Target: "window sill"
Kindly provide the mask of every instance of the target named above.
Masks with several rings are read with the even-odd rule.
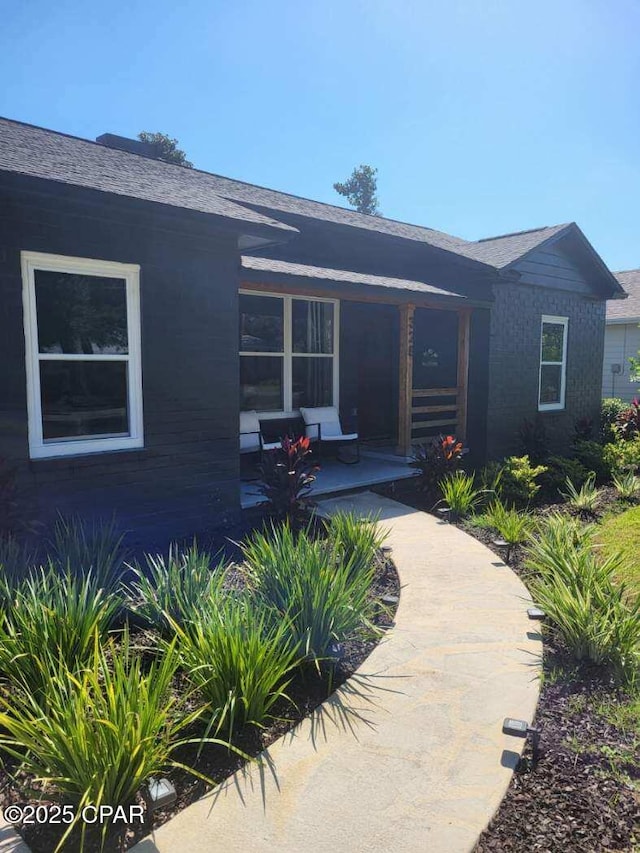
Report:
[[[89,448],[85,445],[84,447],[70,445],[53,447],[48,445],[41,446],[30,451],[30,462],[36,462],[75,461],[88,458],[123,453],[139,452],[145,449],[142,438],[121,443]]]
[[[565,411],[567,407],[563,404],[549,404],[545,405],[538,405],[538,412],[542,413],[546,412],[561,411]]]

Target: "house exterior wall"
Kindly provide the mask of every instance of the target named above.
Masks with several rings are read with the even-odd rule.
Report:
[[[33,498],[36,516],[48,524],[58,511],[105,517],[115,512],[122,526],[132,532],[131,545],[145,547],[207,529],[221,522],[238,505],[238,378],[237,305],[239,257],[234,238],[217,235],[202,223],[190,225],[185,218],[168,219],[151,205],[134,205],[109,197],[108,204],[82,191],[51,196],[28,193],[0,185],[0,452],[17,470],[19,485]],[[29,455],[20,250],[140,264],[144,440],[143,449],[52,459],[30,460]]]
[[[640,326],[636,323],[607,323],[605,331],[604,352],[602,382],[602,398],[617,397],[630,402],[636,397],[640,396],[640,379],[634,379],[629,362],[629,357],[637,357],[640,349]],[[620,373],[613,373],[611,369],[614,364],[620,365]]]
[[[555,288],[521,282],[499,284],[495,288],[495,302],[491,310],[490,337],[487,456],[494,459],[523,451],[518,434],[519,429],[525,419],[533,420],[539,415],[548,435],[550,448],[557,452],[568,451],[576,420],[586,417],[598,422],[600,408],[606,301],[586,294],[581,286],[566,291],[559,286]],[[565,409],[558,411],[538,411],[541,321],[542,314],[569,317]]]

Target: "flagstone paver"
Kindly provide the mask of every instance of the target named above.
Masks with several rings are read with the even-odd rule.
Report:
[[[528,596],[519,579],[477,540],[430,516],[369,492],[322,502],[323,511],[349,506],[362,513],[380,513],[381,523],[387,528],[402,586],[395,627],[364,663],[359,672],[293,731],[276,742],[263,755],[264,762],[239,772],[135,846],[136,853],[188,853],[247,850],[256,853],[335,853],[336,849],[351,853],[386,850],[396,853],[456,853],[470,850],[497,808],[507,788],[522,742],[500,733],[505,715],[531,720],[537,703],[540,639],[526,616]]]

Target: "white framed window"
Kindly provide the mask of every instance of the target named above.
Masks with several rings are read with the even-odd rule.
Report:
[[[22,251],[24,327],[26,346],[27,390],[30,456],[34,459],[93,453],[143,447],[142,387],[140,341],[139,266],[119,263]]]
[[[565,408],[567,348],[568,328],[569,319],[565,317],[543,315],[541,319],[541,332],[538,409],[542,411],[561,410]]]
[[[291,416],[303,406],[337,406],[339,398],[338,353],[339,329],[339,300],[316,298],[243,290],[239,297],[240,411],[257,410],[263,418]]]

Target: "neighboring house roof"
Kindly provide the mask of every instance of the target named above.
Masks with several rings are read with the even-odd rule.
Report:
[[[242,270],[296,277],[321,279],[327,281],[348,283],[410,291],[438,296],[451,297],[465,300],[464,296],[422,282],[327,268],[312,266],[253,256],[242,256]]]
[[[615,273],[615,276],[628,295],[627,299],[623,300],[607,301],[607,307],[606,318],[607,322],[620,323],[640,323],[640,269],[625,271]]]
[[[161,161],[129,153],[85,140],[0,118],[0,170],[92,189],[196,211],[250,224],[265,226],[294,234],[297,230],[274,219],[237,204],[217,194],[207,174]]]

